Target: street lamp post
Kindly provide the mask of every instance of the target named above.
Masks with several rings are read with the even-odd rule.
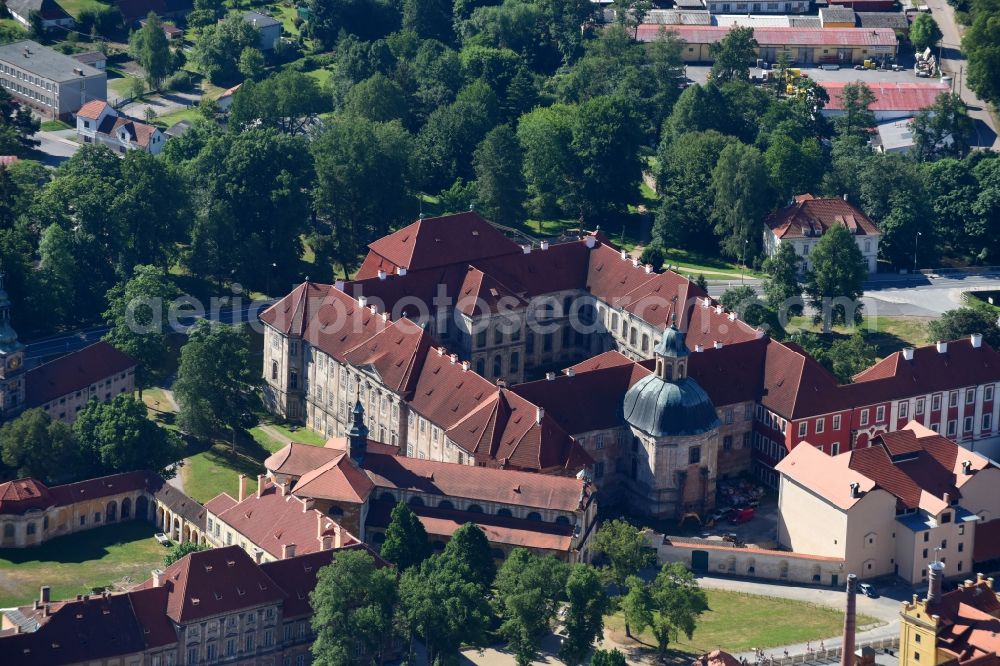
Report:
[[[746,267],[745,260],[748,247],[749,240],[745,238],[744,245],[741,260],[741,285],[744,284],[745,272]]]
[[[914,262],[913,267],[913,273],[917,273],[917,264],[918,258],[917,260],[918,245],[919,239],[922,233],[918,231],[915,237]]]

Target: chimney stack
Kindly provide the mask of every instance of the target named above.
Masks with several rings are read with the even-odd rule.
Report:
[[[585,246],[589,249],[593,249],[596,244],[596,238],[593,236],[588,236],[585,240]]]
[[[936,603],[941,599],[945,565],[941,562],[936,560],[928,565],[929,572],[928,575],[928,589],[927,600],[928,604]]]
[[[379,269],[377,273],[379,281],[380,280],[384,280],[387,278],[387,274],[385,270],[384,270]]]
[[[397,270],[397,275],[401,277],[406,275],[407,273],[407,269],[403,267],[398,267]]]
[[[523,244],[522,249],[523,254],[527,255],[531,253],[532,247],[531,249],[531,245],[524,245]]]
[[[547,241],[541,241],[540,245],[540,249],[544,251],[549,249],[549,242]]]
[[[555,379],[555,373],[551,371],[547,371],[549,372],[546,372],[546,379],[547,381],[551,381]]]
[[[541,424],[545,414],[544,408],[540,407],[536,407],[536,423]]]
[[[850,494],[851,498],[856,498],[860,497],[860,487],[859,483],[855,482],[850,484]]]
[[[359,295],[357,299],[358,303],[361,308],[363,308],[367,307],[367,297],[363,295]]]
[[[254,560],[256,564],[261,564],[263,557],[264,551],[260,548],[255,548],[253,554]]]
[[[902,351],[904,360],[909,361],[913,361],[914,351],[914,347],[905,347]]]
[[[318,511],[316,515],[317,519],[317,537],[320,538],[323,536],[324,528],[324,516],[320,513]]]
[[[852,573],[847,576],[846,591],[846,603],[843,642],[841,656],[841,666],[854,666],[855,650],[856,618],[856,593],[857,579],[856,575]]]
[[[288,495],[289,487],[290,484],[286,482],[286,483],[279,484],[280,492],[282,497],[286,497]]]
[[[943,341],[937,341],[936,346],[938,353],[943,354],[947,353],[948,343]]]
[[[982,334],[978,333],[973,333],[970,337],[971,344],[973,348],[980,348],[982,344]]]
[[[295,556],[295,552],[296,546],[293,542],[288,544],[283,544],[282,549],[282,559],[289,559]]]
[[[345,281],[343,280],[336,280],[335,283],[335,288],[339,291],[344,292],[345,290]]]
[[[45,604],[50,602],[50,587],[46,585],[45,586],[41,586],[40,591],[40,602]]]
[[[333,548],[340,549],[343,545],[343,529],[338,523],[334,523]]]
[[[703,352],[704,350],[703,346],[700,344],[696,344],[695,349],[696,352]]]
[[[571,368],[567,368],[565,372],[566,372],[566,376],[571,378],[576,376],[575,375],[575,369]]]
[[[620,253],[622,261],[623,260],[627,260],[628,258],[628,253],[627,251],[623,249]]]
[[[247,497],[247,477],[244,473],[239,475],[238,490],[238,502],[244,501]]]
[[[164,571],[160,569],[154,569],[152,572],[153,587],[158,588],[163,587],[164,581]]]
[[[257,476],[257,487],[256,496],[259,500],[264,490],[264,483],[267,476],[262,474]]]
[[[333,535],[322,535],[319,537],[320,547],[320,551],[332,550]]]
[[[724,344],[720,341],[716,340],[714,343],[714,347],[715,349],[719,349],[723,348]]]
[[[965,475],[971,475],[971,466],[972,464],[970,460],[963,460],[961,464],[963,473]]]

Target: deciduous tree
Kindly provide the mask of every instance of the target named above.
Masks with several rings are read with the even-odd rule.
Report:
[[[603,618],[609,607],[609,601],[603,583],[594,569],[588,565],[578,564],[572,566],[566,584],[565,594],[568,604],[565,620],[566,636],[559,650],[559,657],[569,666],[582,663],[595,641],[602,638],[604,625]]]
[[[734,27],[720,41],[710,45],[710,54],[713,59],[711,75],[713,81],[724,82],[734,80],[749,81],[749,69],[756,57],[755,49],[758,45],[752,27]]]
[[[962,157],[968,152],[974,131],[972,120],[968,116],[964,103],[958,95],[949,92],[939,95],[932,107],[919,111],[912,124],[916,156],[923,160],[933,160],[945,157]],[[930,15],[920,13],[921,17]]]
[[[418,518],[403,502],[396,504],[391,513],[390,523],[385,532],[385,539],[380,548],[380,555],[387,561],[396,565],[397,570],[401,572],[418,565],[430,555],[430,546],[426,532],[422,524]]]
[[[646,538],[640,530],[626,521],[616,519],[604,522],[595,534],[592,546],[594,552],[608,558],[607,571],[611,580],[616,585],[619,596],[627,590],[629,577],[638,575],[640,571],[655,562],[655,555],[646,548]],[[631,630],[626,622],[626,634]]]
[[[129,40],[129,52],[132,58],[136,60],[144,70],[146,79],[152,89],[158,89],[163,80],[173,71],[173,60],[168,41],[161,20],[152,10],[146,18],[145,25],[131,34]]]
[[[859,299],[863,292],[863,283],[867,275],[867,266],[853,236],[843,226],[835,225],[824,234],[811,253],[812,270],[808,273],[805,288],[813,308],[817,311],[816,320],[823,323],[824,332],[829,332],[831,324],[842,323],[853,324],[860,320],[863,306]]]
[[[911,43],[917,51],[923,51],[928,48],[935,46],[941,39],[943,35],[939,27],[933,17],[930,13],[919,13],[913,23],[908,34]]]
[[[499,631],[506,639],[518,666],[529,666],[536,659],[541,640],[548,632],[567,583],[567,566],[551,555],[538,556],[522,548],[515,548],[507,557],[497,574],[496,583],[496,601],[501,624]]]
[[[987,308],[983,307],[962,307],[945,312],[941,318],[930,322],[928,326],[928,338],[929,342],[955,340],[977,333],[982,334],[985,341],[995,349],[1000,349],[1000,330],[996,314]]]
[[[476,200],[483,213],[488,219],[504,225],[516,225],[524,219],[524,208],[525,190],[522,169],[522,158],[521,149],[514,132],[509,125],[500,125],[489,132],[475,151],[473,163],[476,174]]]
[[[720,246],[724,254],[745,262],[757,254],[760,235],[757,231],[773,200],[766,167],[761,154],[756,148],[739,143],[733,143],[724,148],[712,173],[712,193],[714,201],[712,215],[715,231],[720,240]]]
[[[164,474],[169,466],[176,462],[182,457],[183,447],[177,434],[161,427],[148,418],[145,405],[130,395],[121,394],[107,402],[92,400],[80,411],[74,424],[74,433],[83,454],[98,462],[100,473],[107,474],[148,469]]]
[[[802,291],[801,274],[802,258],[795,252],[795,248],[789,243],[782,243],[772,255],[765,260],[762,267],[767,276],[763,284],[763,290],[768,307],[774,311],[780,313],[784,312],[794,316],[802,311]]]
[[[209,549],[208,545],[191,541],[187,541],[174,544],[164,557],[164,566],[166,567],[194,552],[199,552]]]
[[[841,136],[862,136],[876,124],[875,117],[869,107],[877,100],[870,88],[860,81],[844,85],[841,96],[842,114],[835,119],[835,126]]]
[[[70,426],[60,421],[54,420],[41,408],[28,410],[0,426],[0,457],[5,465],[13,469],[18,477],[33,477],[50,484],[70,481],[82,478],[93,468],[92,462],[82,455]]]
[[[669,643],[676,640],[679,635],[683,634],[690,640],[696,627],[698,617],[708,609],[707,595],[699,587],[694,575],[683,564],[675,562],[664,565],[649,587],[655,610],[653,622],[653,629],[661,654],[665,652]]]

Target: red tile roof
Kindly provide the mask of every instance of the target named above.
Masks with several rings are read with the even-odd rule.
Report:
[[[843,226],[854,235],[881,235],[876,226],[865,213],[848,201],[841,198],[816,199],[810,193],[796,197],[792,205],[774,212],[768,216],[765,222],[777,238],[797,238],[818,237],[824,234],[834,226]]]
[[[789,419],[835,411],[841,407],[836,400],[838,383],[835,377],[797,345],[768,340],[765,356],[763,406]]]
[[[293,442],[273,454],[265,460],[264,465],[266,469],[275,473],[299,477],[342,456],[342,450]]]
[[[897,83],[885,83],[865,82],[877,99],[868,107],[872,111],[902,111],[915,112],[932,106],[938,96],[951,90],[948,85],[940,83],[901,82]],[[825,82],[821,84],[829,96],[829,101],[824,106],[825,110],[842,111],[844,107],[842,99],[844,87],[850,82]]]
[[[469,212],[422,219],[394,233],[379,239],[369,245],[371,252],[383,261],[379,264],[391,272],[397,267],[414,270],[446,265],[508,254],[520,253],[522,249],[475,212]],[[367,260],[359,273],[359,278],[372,277],[380,269]]]
[[[162,481],[158,476],[146,471],[131,471],[53,487],[49,490],[59,505],[69,505],[77,502],[97,499],[125,492],[147,489],[153,491],[155,484],[153,478]]]
[[[372,336],[344,354],[344,359],[353,366],[373,370],[385,386],[401,395],[409,395],[413,390],[424,359],[434,343],[433,338],[421,327],[405,318],[392,323],[386,328]]]
[[[20,515],[30,510],[43,510],[57,503],[47,486],[43,483],[32,478],[24,478],[0,484],[0,515]]]
[[[283,494],[275,484],[265,479],[263,493],[250,493],[247,498],[217,515],[217,519],[241,534],[254,544],[276,558],[283,557],[283,546],[290,544],[296,545],[296,554],[307,554],[321,550],[321,537],[340,535],[342,545],[348,545],[359,541],[317,510],[308,508],[308,503],[291,493]]]
[[[134,359],[105,342],[100,341],[54,360],[31,369],[25,375],[26,403],[28,408],[39,407],[53,400],[80,390],[88,389],[91,385],[135,368],[137,364]]]
[[[93,100],[83,105],[76,113],[77,117],[94,120],[98,119],[103,111],[110,106],[103,100]]]
[[[174,622],[183,623],[265,604],[282,602],[287,595],[250,557],[244,550],[235,545],[193,553],[165,568],[163,579],[168,591],[166,614]],[[140,584],[139,589],[152,588],[152,579]]]
[[[949,656],[959,664],[981,664],[995,661],[1000,648],[1000,604],[990,582],[980,577],[975,582],[969,581],[957,589],[942,595],[939,601],[928,604],[927,610],[938,617],[937,640],[937,649]]]
[[[947,353],[939,353],[935,345],[928,345],[914,349],[912,361],[905,361],[902,352],[895,352],[853,378],[856,392],[867,391],[869,386],[877,387],[877,391],[889,399],[993,382],[1000,380],[1000,354],[984,341],[979,348],[973,347],[969,338],[947,342]]]
[[[754,27],[754,38],[762,46],[823,46],[846,47],[870,47],[874,46],[895,47],[897,43],[895,32],[887,28],[830,28]],[[689,44],[711,44],[721,41],[733,27],[727,26],[673,25],[668,28]],[[653,41],[657,39],[662,26],[658,24],[643,24],[637,28],[637,39],[641,41]]]
[[[302,475],[295,484],[295,494],[302,497],[307,497],[359,504],[366,502],[375,485],[365,472],[357,467],[345,450],[342,450],[329,462]],[[334,448],[327,451],[336,451]]]
[[[218,515],[226,511],[234,506],[238,503],[237,500],[226,493],[221,493],[215,497],[204,505],[206,511],[215,515]]]
[[[10,155],[0,155],[0,167],[7,167],[17,162],[20,159],[16,156]]]

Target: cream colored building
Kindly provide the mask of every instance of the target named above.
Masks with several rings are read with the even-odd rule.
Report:
[[[848,572],[865,579],[892,573],[914,584],[926,581],[927,565],[938,558],[957,576],[970,573],[977,525],[1000,508],[1000,495],[994,491],[1000,482],[1000,470],[988,460],[911,421],[903,430],[877,436],[869,447],[830,457],[803,440],[775,467],[780,473],[778,543],[797,553],[843,558]]]

